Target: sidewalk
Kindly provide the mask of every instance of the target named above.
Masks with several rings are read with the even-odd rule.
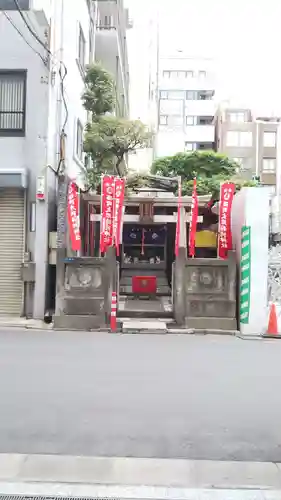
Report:
[[[193,461],[185,460],[157,459],[113,458],[103,458],[89,457],[0,454],[0,495],[63,496],[102,498],[137,499],[209,500],[281,500],[281,465],[272,463],[244,462]]]
[[[45,321],[40,320],[12,317],[6,317],[0,316],[0,329],[3,328],[16,328],[40,330],[49,330],[53,328],[53,324],[47,324],[43,322]]]

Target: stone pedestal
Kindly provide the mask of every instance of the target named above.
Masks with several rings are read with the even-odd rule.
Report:
[[[63,295],[61,299],[62,307],[60,310],[60,314],[56,314],[54,321],[54,327],[57,329],[64,329],[87,330],[106,327],[108,323],[108,313],[110,309],[110,296],[109,292],[110,288],[112,269],[107,258],[90,258],[84,257],[78,258],[66,259],[65,266],[65,273]]]
[[[228,260],[214,259],[188,259],[186,263],[185,272],[185,325],[191,328],[229,330],[237,330],[236,307],[236,265],[234,253],[230,251]]]

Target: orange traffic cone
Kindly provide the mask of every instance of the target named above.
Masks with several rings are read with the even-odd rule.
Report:
[[[270,307],[270,311],[268,325],[267,332],[263,335],[264,337],[275,338],[281,338],[281,336],[278,331],[278,323],[277,318],[276,307],[274,303],[272,303]]]

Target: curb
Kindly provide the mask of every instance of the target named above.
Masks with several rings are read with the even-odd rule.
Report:
[[[27,325],[25,324],[21,325],[14,323],[0,323],[0,330],[6,328],[18,329],[31,330],[43,330],[41,331],[53,330],[53,325],[39,325],[41,326],[35,325]]]
[[[281,500],[281,490],[266,489],[240,488],[235,489],[233,488],[181,488],[174,486],[166,487],[154,486],[110,485],[99,484],[101,485],[64,483],[28,482],[24,483],[20,482],[0,482],[0,496],[6,500],[18,498],[44,500],[44,498],[55,500],[73,498],[89,500],[96,499],[117,500],[115,499],[132,500],[196,500],[200,499],[211,500]]]
[[[209,329],[170,329],[169,328],[168,333],[178,334],[182,334],[203,335],[220,335],[235,336],[240,333],[239,331],[235,330],[229,330]]]
[[[124,331],[118,327],[116,332],[112,332],[110,328],[100,328],[88,330],[84,330],[90,333],[100,333],[126,335],[201,335],[213,335],[232,336],[236,336],[242,339],[246,339],[253,336],[248,335],[246,336],[241,335],[239,331],[233,330],[200,329],[184,328],[168,328],[165,330],[150,329],[144,330],[140,327],[139,329],[135,329]],[[29,324],[24,324],[20,325],[15,323],[0,323],[0,329],[8,328],[26,330],[34,330],[60,332],[78,332],[81,330],[74,329],[54,328],[53,324],[45,324],[39,325]],[[255,338],[262,339],[262,336],[254,336]],[[269,338],[268,336],[264,338]]]

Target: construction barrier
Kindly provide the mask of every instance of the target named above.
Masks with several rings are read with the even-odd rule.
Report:
[[[268,326],[267,331],[262,336],[266,338],[281,338],[281,336],[278,331],[278,323],[277,316],[276,307],[274,303],[272,303],[270,307],[270,311],[269,315]]]

